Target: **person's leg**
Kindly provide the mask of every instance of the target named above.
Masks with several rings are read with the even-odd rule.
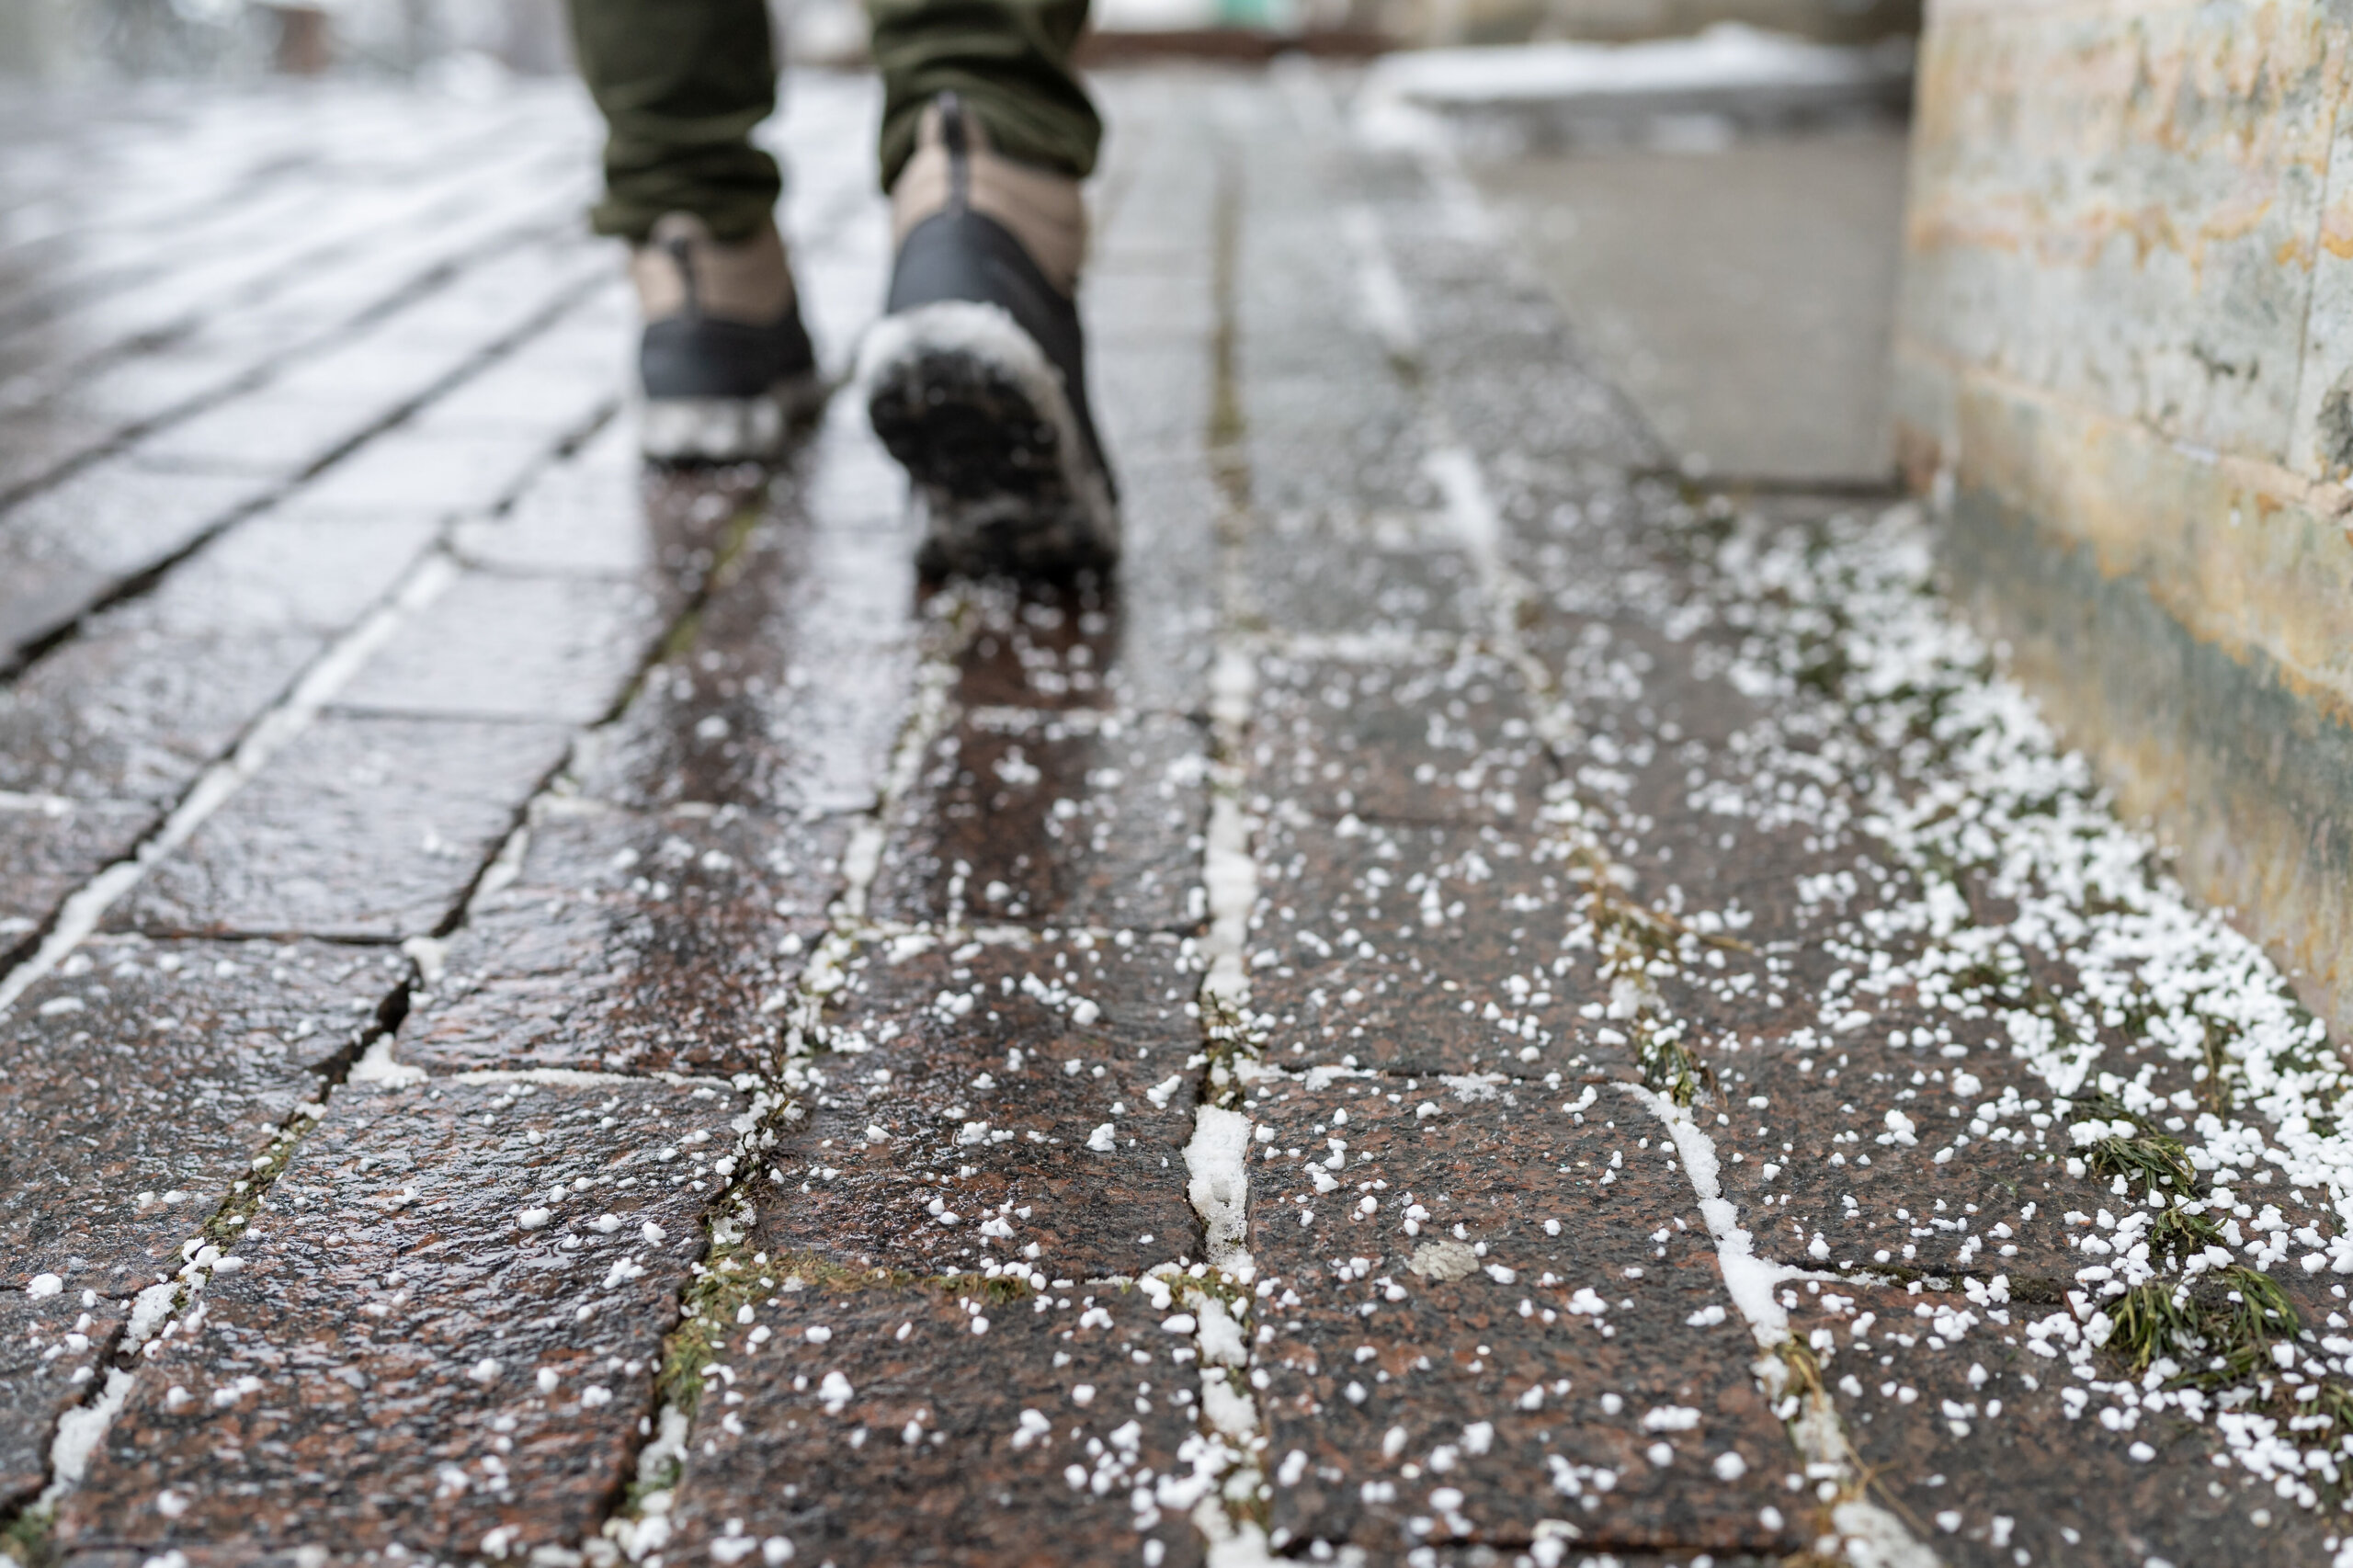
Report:
[[[573,31],[583,74],[608,123],[605,198],[591,213],[597,230],[627,240],[645,330],[639,357],[645,402],[640,415],[641,445],[655,460],[729,461],[774,454],[794,416],[813,407],[824,392],[772,212],[782,184],[777,163],[750,138],[776,103],[776,73],[766,0],[570,0]]]
[[[768,220],[781,189],[776,160],[751,142],[751,133],[776,108],[776,66],[765,0],[569,0],[572,29],[581,73],[609,130],[604,156],[607,194],[592,213],[597,231],[642,244],[664,215],[680,211],[700,219],[718,241],[745,239]]]
[[[885,98],[881,141],[881,182],[889,189],[915,149],[921,115],[944,93],[954,93],[980,122],[995,150],[1009,159],[1081,179],[1093,173],[1101,131],[1099,119],[1071,67],[1070,55],[1086,20],[1087,0],[867,0],[874,58],[884,80]]]
[[[1101,124],[1070,68],[1069,52],[1086,19],[1086,0],[867,0],[886,92],[881,155],[897,248],[884,316],[862,345],[858,370],[875,432],[911,476],[926,517],[925,571],[1044,572],[1109,566],[1119,554],[1120,522],[1116,487],[1086,402],[1084,339],[1074,297],[1088,231],[1079,180],[1094,167]]]

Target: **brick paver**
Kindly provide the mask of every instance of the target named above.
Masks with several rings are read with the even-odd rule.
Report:
[[[2347,1542],[2348,1177],[2333,1055],[2267,964],[2182,900],[1927,589],[1916,524],[1800,495],[1750,505],[1657,478],[1661,449],[1504,256],[1446,156],[1358,138],[1340,76],[1167,71],[1113,77],[1088,316],[1131,538],[1116,584],[917,584],[901,483],[845,396],[774,472],[641,473],[620,400],[629,321],[610,256],[577,232],[594,139],[568,95],[419,110],[401,94],[132,103],[0,154],[0,1540],[36,1563],[1261,1563],[2325,1562]],[[788,94],[789,222],[814,336],[839,365],[874,309],[889,236],[865,158],[871,85],[812,74]]]

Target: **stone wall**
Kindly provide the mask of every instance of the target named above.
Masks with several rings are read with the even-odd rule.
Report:
[[[2063,728],[2102,765],[2128,812],[2154,817],[2196,892],[2236,909],[2336,1026],[2353,1025],[2353,549],[2347,529],[2353,458],[2353,0],[1931,0],[1922,50],[1897,356],[1898,431],[1907,473],[1946,502],[1955,582]]]

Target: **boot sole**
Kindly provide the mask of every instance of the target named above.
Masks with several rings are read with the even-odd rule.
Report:
[[[926,534],[916,562],[926,575],[1007,574],[1040,576],[1111,568],[1119,557],[1120,518],[1107,478],[1090,457],[1058,374],[1031,339],[997,306],[955,301],[919,307],[878,323],[862,347],[858,371],[873,428],[890,454],[909,472]]]
[[[667,464],[716,463],[770,460],[781,454],[793,431],[822,411],[833,388],[814,371],[779,384],[762,396],[751,398],[649,398],[640,406],[640,449],[646,460]]]

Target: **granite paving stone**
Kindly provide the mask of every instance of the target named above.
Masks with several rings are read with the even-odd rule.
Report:
[[[1273,653],[1258,661],[1249,789],[1267,801],[1334,818],[1348,815],[1388,822],[1510,822],[1533,816],[1552,773],[1520,679],[1507,663],[1467,643],[1448,659],[1421,663],[1359,662]]]
[[[808,955],[825,929],[823,915],[837,892],[848,821],[770,821],[730,808],[628,813],[556,798],[534,813],[514,878],[477,894],[440,960],[440,973],[417,1000],[401,1032],[402,1060],[436,1070],[571,1068],[606,1072],[736,1074],[772,1067],[781,1047],[781,1020]]]
[[[1199,1089],[1199,1026],[1191,1004],[1199,978],[1176,941],[1120,936],[943,943],[917,937],[877,944],[863,954],[824,1019],[824,1049],[785,1073],[795,1101],[783,1137],[767,1154],[768,1184],[759,1194],[756,1242],[775,1254],[809,1255],[845,1267],[1085,1279],[1132,1275],[1171,1258],[1201,1258],[1200,1224],[1180,1179]]]
[[[724,1088],[637,1082],[620,1085],[509,1083],[344,1086],[288,1162],[235,1249],[238,1269],[216,1269],[151,1357],[56,1526],[62,1549],[166,1551],[184,1543],[261,1553],[333,1537],[343,1549],[473,1554],[497,1531],[518,1551],[575,1545],[594,1530],[630,1471],[653,1394],[653,1373],[691,1265],[707,1244],[700,1221],[739,1102]]]
[[[650,666],[624,712],[589,735],[574,770],[585,791],[620,803],[649,807],[691,802],[779,812],[826,813],[866,810],[874,804],[905,718],[915,664],[915,580],[904,541],[894,530],[834,527],[828,506],[858,504],[862,493],[823,447],[811,457],[814,472],[775,483],[760,520],[715,581],[690,633]],[[821,503],[813,491],[847,490]]]
[[[1569,1111],[1556,1085],[1489,1074],[1424,1078],[1313,1069],[1259,1077],[1245,1105],[1253,1123],[1249,1252],[1264,1279],[1255,1365],[1269,1376],[1260,1393],[1276,1484],[1269,1517],[1273,1543],[1358,1541],[1388,1552],[1448,1540],[1528,1544],[1553,1519],[1579,1549],[1703,1547],[1785,1553],[1802,1545],[1779,1505],[1789,1448],[1748,1369],[1756,1348],[1735,1312],[1688,1184],[1658,1125],[1638,1102],[1607,1088]]]
[[[1045,1565],[1079,1562],[1182,1568],[1203,1562],[1200,1541],[1181,1506],[1163,1506],[1163,1492],[1188,1480],[1198,1407],[1192,1354],[1142,1295],[1073,1282],[1006,1302],[984,1294],[888,1290],[790,1274],[773,1257],[759,1267],[760,1292],[723,1347],[721,1375],[704,1381],[665,1544],[691,1560],[892,1564]]]
[[[1536,1074],[1623,1060],[1624,1037],[1601,1020],[1608,989],[1597,979],[1591,941],[1575,942],[1579,928],[1570,911],[1578,891],[1557,845],[1537,833],[1486,825],[1325,822],[1291,812],[1265,824],[1260,846],[1258,895],[1248,932],[1253,1014],[1267,1030],[1266,1055],[1284,1066],[1332,1065],[1418,1072],[1502,1070]]]
[[[453,920],[469,890],[522,814],[523,806],[564,756],[569,733],[557,726],[466,720],[393,718],[329,712],[294,740],[265,770],[161,861],[108,917],[110,927],[162,934],[306,934],[356,940],[398,940],[438,932]]]
[[[1892,1287],[1808,1284],[1793,1300],[1792,1327],[1831,1342],[1821,1357],[1823,1378],[1842,1394],[1847,1438],[1886,1500],[1955,1568],[2014,1568],[2020,1563],[2077,1563],[2140,1567],[2154,1559],[2176,1562],[2327,1561],[2339,1526],[2283,1498],[2254,1474],[2215,1467],[2192,1422],[2152,1403],[2129,1425],[2112,1424],[2078,1397],[2084,1385],[2030,1327],[2053,1311],[2050,1305],[1990,1304],[1963,1296]]]
[[[1198,872],[1208,812],[1206,737],[1197,724],[1176,717],[971,709],[930,748],[915,788],[885,847],[870,908],[887,917],[958,923],[996,920],[1156,929],[1191,929],[1207,913]]]

